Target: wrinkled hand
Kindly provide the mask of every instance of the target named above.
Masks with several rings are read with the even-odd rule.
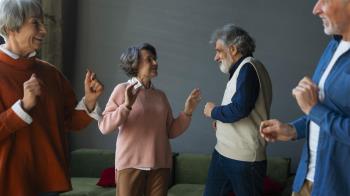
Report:
[[[42,81],[36,77],[36,74],[32,74],[29,80],[25,81],[23,85],[23,95],[24,93],[22,100],[22,108],[26,111],[30,111],[37,103],[38,96],[42,95],[41,94],[41,87]]]
[[[129,109],[131,109],[137,97],[139,92],[140,92],[140,88],[138,88],[135,90],[134,91],[134,86],[138,83],[136,82],[132,84],[130,84],[126,87],[125,94],[125,100],[124,102]]]
[[[293,90],[292,93],[296,100],[300,108],[305,114],[309,114],[309,113],[313,106],[317,104],[318,100],[318,93],[319,89],[317,85],[309,78],[308,77],[304,77]]]
[[[199,88],[196,88],[192,90],[190,94],[186,100],[185,104],[184,113],[189,116],[191,116],[196,107],[200,101],[201,99],[201,93]]]
[[[104,89],[104,87],[102,83],[96,78],[96,74],[88,69],[86,74],[84,82],[85,98],[85,104],[88,110],[91,112],[95,107],[97,100],[101,95]]]
[[[277,140],[284,141],[288,141],[296,138],[296,131],[294,127],[288,124],[284,124],[279,121],[275,119],[270,120],[262,121],[260,127],[260,133],[263,138],[267,141],[269,142],[273,142]]]
[[[215,106],[216,105],[212,102],[207,102],[204,108],[204,111],[203,112],[206,117],[211,118],[211,113],[213,109]]]

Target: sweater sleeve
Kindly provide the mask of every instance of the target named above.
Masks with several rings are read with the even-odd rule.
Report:
[[[329,109],[326,105],[319,103],[318,102],[311,110],[309,114],[309,118],[314,122],[322,128],[319,130],[326,132],[328,135],[345,144],[350,145],[350,117],[346,115],[338,113]]]
[[[130,111],[126,106],[124,103],[124,101],[125,85],[119,84],[113,91],[107,103],[104,111],[102,114],[102,118],[98,121],[98,125],[100,130],[102,134],[107,134],[115,130],[121,125],[125,122],[129,115]]]
[[[239,75],[237,81],[237,85],[236,92],[231,99],[231,103],[227,104],[228,105],[217,106],[213,109],[211,115],[213,119],[218,120],[225,123],[232,123],[237,121],[249,115],[255,105],[256,101],[258,97],[260,87],[259,86],[259,80],[256,72],[253,66],[249,62],[240,69]]]
[[[170,104],[167,99],[165,95],[164,94],[166,102],[168,108],[167,119],[166,126],[167,124],[168,136],[169,138],[173,138],[177,137],[186,131],[186,130],[189,126],[191,121],[191,117],[187,116],[184,112],[180,112],[179,116],[176,118],[173,117],[172,110]]]
[[[66,130],[70,131],[74,131],[82,129],[86,127],[92,120],[92,119],[85,111],[81,110],[77,110],[75,109],[78,103],[74,92],[68,80],[63,77],[65,76],[61,75],[61,77],[63,92],[64,93],[62,97],[64,98],[64,122]]]
[[[4,107],[2,103],[0,103],[0,140],[1,142],[4,138],[5,139],[15,132],[25,127],[29,126],[29,124],[28,124],[24,121],[14,112],[12,108],[6,109]]]
[[[305,115],[297,119],[290,123],[292,125],[296,128],[297,134],[297,139],[302,139],[306,137],[307,128],[308,124],[308,122],[307,115],[306,117]]]

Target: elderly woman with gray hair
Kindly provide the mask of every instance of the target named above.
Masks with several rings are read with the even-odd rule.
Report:
[[[66,131],[82,129],[91,122],[91,116],[97,116],[95,104],[102,92],[104,86],[95,78],[95,74],[90,71],[87,72],[84,83],[85,87],[85,97],[78,103],[72,88],[66,78],[52,65],[37,58],[36,51],[41,45],[47,32],[43,22],[43,11],[39,1],[35,0],[0,0],[0,33],[6,43],[0,46],[0,166],[0,196],[34,196],[57,195],[61,192],[67,191],[71,189],[68,167],[68,141],[66,135]]]
[[[121,66],[128,76],[132,77],[129,81],[117,85],[112,93],[103,113],[103,117],[99,122],[99,127],[103,135],[118,130],[119,132],[116,143],[116,152],[115,165],[117,172],[116,179],[118,196],[166,196],[170,174],[170,170],[172,163],[172,154],[169,139],[177,137],[187,129],[190,123],[192,114],[200,99],[200,93],[199,89],[194,89],[190,94],[186,101],[184,109],[176,119],[174,119],[170,105],[164,92],[155,87],[151,80],[158,75],[158,66],[156,49],[150,44],[145,43],[138,46],[128,48],[121,56]]]

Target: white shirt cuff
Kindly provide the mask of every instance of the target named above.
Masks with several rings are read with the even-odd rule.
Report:
[[[75,109],[76,110],[83,110],[92,118],[98,121],[102,118],[102,111],[98,103],[96,103],[94,110],[91,112],[89,112],[85,104],[85,97],[82,98],[82,99],[77,105]]]
[[[18,100],[15,104],[11,105],[13,106],[11,107],[14,112],[24,121],[28,124],[31,124],[33,120],[31,116],[25,111],[24,110],[21,105],[22,105],[21,102],[22,104],[21,100]]]

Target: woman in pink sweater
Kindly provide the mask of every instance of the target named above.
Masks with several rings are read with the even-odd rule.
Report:
[[[174,119],[170,105],[164,92],[154,87],[151,80],[158,75],[157,70],[158,67],[156,49],[150,44],[144,43],[139,46],[128,48],[121,56],[121,66],[128,76],[132,77],[129,81],[117,85],[111,95],[104,111],[103,116],[99,122],[99,128],[104,135],[117,130],[119,131],[116,144],[116,153],[115,164],[117,172],[116,179],[118,196],[166,196],[172,163],[172,155],[169,138],[175,138],[184,132],[188,127],[190,123],[192,114],[200,99],[200,93],[199,89],[194,89],[190,94],[186,101],[184,109],[176,119]]]

